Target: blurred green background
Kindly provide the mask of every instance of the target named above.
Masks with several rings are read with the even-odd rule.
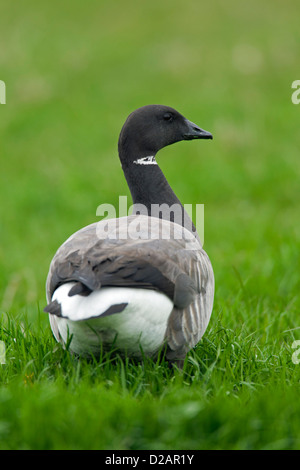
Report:
[[[119,132],[128,114],[137,107],[148,104],[164,104],[174,107],[189,119],[213,133],[214,141],[182,142],[164,149],[158,154],[158,161],[173,189],[183,203],[205,203],[205,248],[212,261],[216,280],[215,306],[210,325],[213,329],[221,315],[224,326],[235,330],[243,325],[261,341],[286,341],[290,345],[293,339],[299,339],[299,259],[300,237],[299,213],[300,145],[300,106],[291,104],[292,82],[300,77],[299,65],[300,49],[299,4],[294,0],[266,2],[222,1],[206,2],[173,0],[144,2],[136,1],[62,1],[42,2],[30,1],[2,2],[0,6],[0,79],[6,82],[6,105],[0,105],[0,309],[13,314],[24,312],[34,317],[45,304],[45,282],[50,261],[56,250],[67,237],[82,226],[97,221],[96,207],[103,202],[117,205],[119,195],[130,195],[118,160],[117,145]]]
[[[41,4],[37,1],[2,3],[0,9],[0,78],[6,82],[7,104],[0,107],[1,158],[0,209],[0,280],[2,309],[28,308],[30,304],[44,304],[44,285],[49,263],[56,249],[73,231],[96,220],[96,207],[103,202],[117,204],[119,195],[129,194],[118,160],[117,149],[118,134],[125,119],[133,109],[146,104],[158,103],[170,105],[201,126],[214,134],[214,142],[181,143],[163,150],[159,156],[159,163],[182,203],[205,203],[205,247],[212,260],[216,276],[216,295],[232,295],[236,281],[235,266],[243,280],[248,280],[253,291],[288,300],[289,290],[299,278],[296,268],[300,236],[298,203],[300,166],[299,150],[300,142],[299,124],[300,108],[291,103],[291,82],[299,77],[300,36],[297,1],[273,2],[268,5],[256,2],[155,1],[148,2],[128,1],[49,2]]]

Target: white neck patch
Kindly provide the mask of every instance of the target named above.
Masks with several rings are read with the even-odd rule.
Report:
[[[157,165],[157,163],[154,156],[149,156],[145,157],[138,159],[132,162],[138,165]]]

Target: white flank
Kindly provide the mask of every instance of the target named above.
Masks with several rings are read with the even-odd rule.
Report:
[[[54,292],[52,300],[57,300],[61,306],[62,317],[54,317],[60,334],[65,343],[72,334],[70,349],[74,352],[84,356],[90,353],[97,355],[101,350],[101,344],[108,347],[113,344],[117,348],[137,357],[141,357],[141,350],[147,355],[154,355],[163,344],[169,316],[173,308],[173,303],[166,295],[152,290],[142,289],[110,287],[94,291],[87,297],[76,295],[69,298],[68,294],[74,283],[70,282],[62,285]],[[110,306],[124,303],[128,304],[122,312],[102,317],[101,316]]]

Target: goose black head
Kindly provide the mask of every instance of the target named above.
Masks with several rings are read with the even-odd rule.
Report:
[[[149,156],[155,156],[158,151],[164,147],[183,140],[202,139],[213,139],[212,134],[202,129],[195,124],[188,120],[181,114],[171,107],[160,105],[148,105],[137,109],[129,115],[121,131],[118,145],[121,162],[127,164],[133,161],[138,157],[141,158]]]

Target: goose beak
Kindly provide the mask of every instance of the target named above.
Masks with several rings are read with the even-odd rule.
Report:
[[[190,121],[186,120],[186,126],[187,126],[186,130],[183,135],[184,140],[201,139],[213,139],[213,137],[211,133],[200,128],[195,124]]]

